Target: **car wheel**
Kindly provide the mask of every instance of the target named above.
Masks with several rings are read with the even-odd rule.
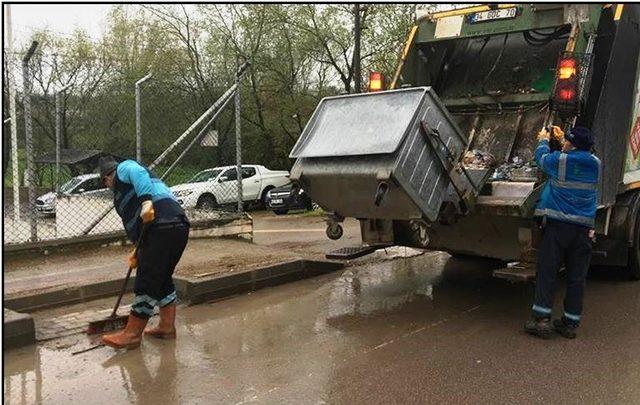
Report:
[[[278,209],[274,210],[274,212],[276,215],[285,215],[289,212],[288,211],[287,209]]]
[[[197,202],[196,207],[196,208],[201,209],[206,211],[210,211],[214,210],[218,208],[218,204],[214,196],[210,194],[206,194],[201,196],[200,196]]]
[[[260,208],[265,209],[268,207],[267,202],[267,193],[275,187],[268,186],[270,187],[265,188],[265,189],[263,192],[259,202]]]

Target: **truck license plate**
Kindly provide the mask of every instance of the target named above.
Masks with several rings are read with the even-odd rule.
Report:
[[[493,20],[515,18],[517,15],[517,8],[515,7],[501,9],[491,10],[480,12],[475,13],[470,16],[470,23],[479,23]]]
[[[283,203],[283,199],[273,199],[271,200],[272,204],[281,204]]]

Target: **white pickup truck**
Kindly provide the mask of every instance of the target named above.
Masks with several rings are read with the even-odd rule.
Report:
[[[235,203],[237,199],[237,177],[236,166],[227,166],[208,169],[198,173],[188,182],[171,187],[172,191],[183,208],[215,209],[221,205]],[[272,189],[290,183],[288,171],[273,171],[259,165],[242,165],[242,178],[243,202],[257,202],[264,205],[268,191]]]

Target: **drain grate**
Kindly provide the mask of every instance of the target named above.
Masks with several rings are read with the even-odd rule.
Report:
[[[536,270],[533,264],[529,263],[525,263],[521,264],[519,263],[514,265],[508,266],[504,268],[498,269],[493,271],[493,276],[497,278],[501,278],[513,282],[527,282],[535,279]]]
[[[330,252],[326,254],[326,259],[332,259],[347,260],[365,256],[374,252],[378,249],[383,247],[377,246],[358,246],[356,247],[346,247],[335,250]]]

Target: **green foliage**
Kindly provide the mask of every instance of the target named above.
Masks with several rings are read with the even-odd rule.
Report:
[[[101,149],[123,157],[135,157],[135,82],[150,72],[154,76],[141,86],[142,138],[144,163],[149,163],[163,151],[233,84],[236,67],[245,60],[252,63],[241,88],[243,161],[276,169],[289,169],[292,163],[287,156],[321,98],[354,90],[353,37],[354,7],[346,4],[242,4],[146,5],[113,5],[103,38],[96,42],[80,29],[68,37],[43,30],[33,35],[41,43],[33,62],[34,101],[33,110],[36,154],[52,150],[55,145],[55,91],[65,85],[73,86],[64,93],[63,147],[79,149]],[[361,10],[362,32],[361,71],[364,88],[369,70],[383,71],[389,77],[396,66],[400,49],[412,22],[413,5],[401,4],[364,5]],[[235,163],[235,135],[232,102],[211,127],[218,131],[219,147],[207,148],[195,145],[170,179],[170,183],[185,181],[202,168]],[[169,165],[181,150],[170,154],[165,164]]]

